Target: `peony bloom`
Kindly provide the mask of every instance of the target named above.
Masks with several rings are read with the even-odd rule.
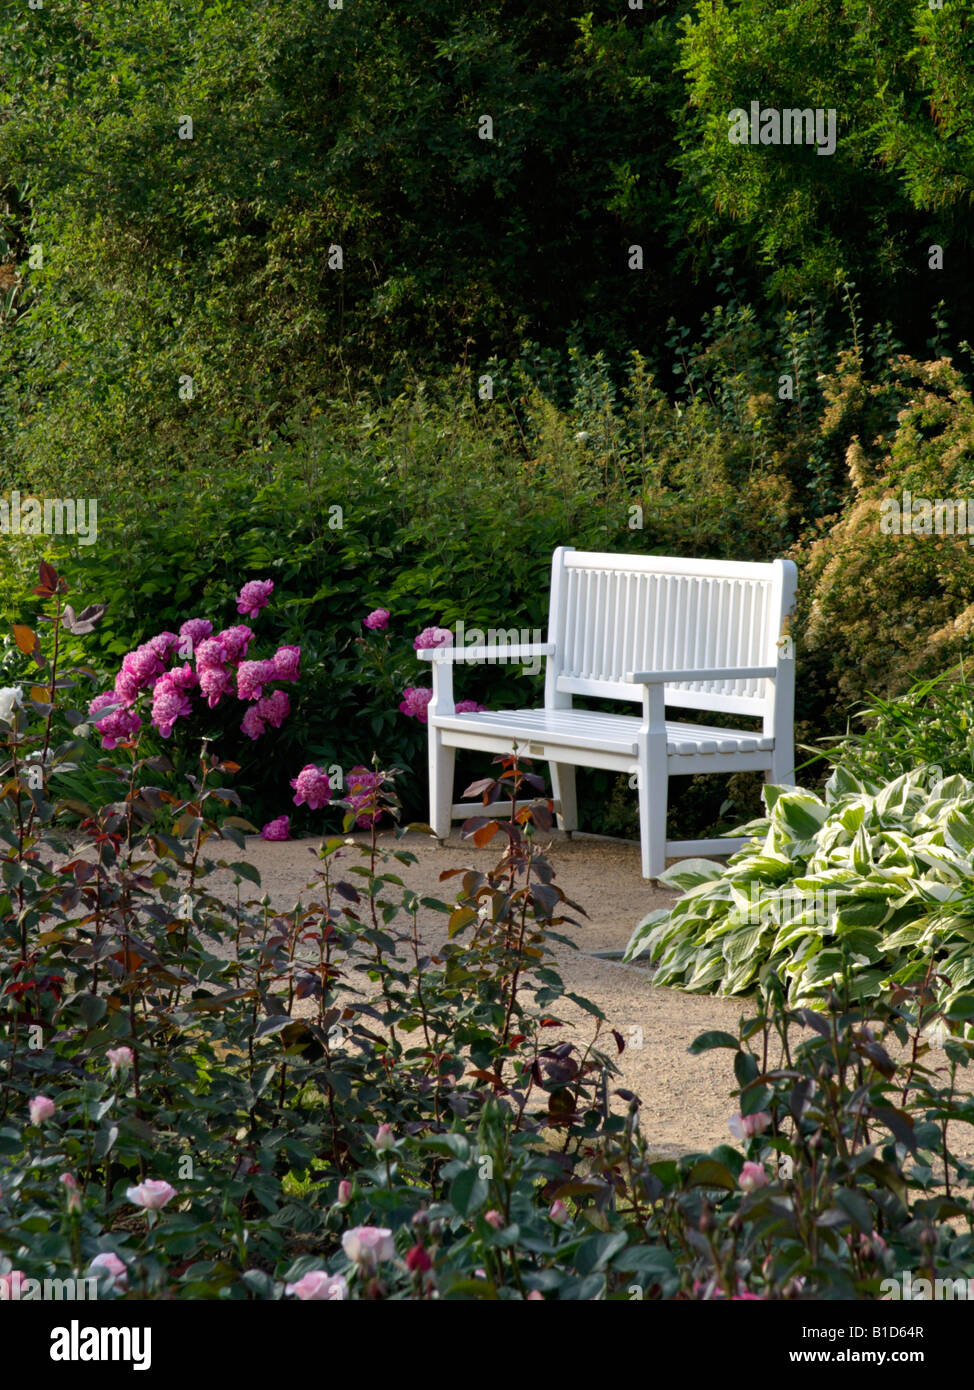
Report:
[[[360,765],[351,769],[347,776],[347,794],[344,800],[351,809],[359,813],[356,820],[358,826],[365,827],[378,822],[382,814],[376,803],[376,795],[383,782],[382,774],[370,771]]]
[[[274,582],[270,580],[253,580],[244,584],[238,596],[237,612],[245,616],[256,617],[263,608],[267,606],[271,594],[274,588]]]
[[[261,717],[258,707],[252,705],[247,709],[241,722],[241,729],[250,739],[255,740],[263,735],[266,730],[266,725]]]
[[[198,644],[195,651],[195,658],[197,666],[197,671],[201,674],[205,669],[221,667],[225,666],[229,660],[227,649],[220,637],[211,637],[205,639]]]
[[[22,707],[23,691],[22,686],[0,688],[0,722],[12,724],[14,707]]]
[[[254,634],[251,628],[245,624],[241,624],[222,630],[216,637],[224,649],[226,662],[237,664],[246,658],[249,645],[253,638]]]
[[[40,1125],[54,1115],[56,1107],[54,1102],[49,1097],[42,1095],[37,1095],[29,1103],[30,1122],[34,1125]]]
[[[311,810],[322,809],[331,800],[331,786],[327,774],[311,764],[305,766],[296,778],[291,780],[290,784],[295,791],[293,800],[296,805],[301,805],[306,802]]]
[[[214,708],[224,695],[233,695],[233,685],[229,672],[222,666],[216,665],[202,667],[199,672],[200,693],[206,697],[210,708]]]
[[[762,1165],[748,1160],[743,1165],[738,1181],[739,1187],[745,1192],[750,1193],[763,1186],[768,1184],[768,1177]]]
[[[455,708],[455,713],[474,712],[483,712],[488,708],[472,700],[464,700],[456,703]]]
[[[343,1179],[339,1182],[338,1189],[337,1201],[339,1205],[344,1206],[348,1204],[352,1196],[352,1182],[347,1179]]]
[[[387,629],[391,615],[390,610],[379,608],[369,613],[363,620],[363,625],[370,630],[383,631]]]
[[[244,661],[237,667],[237,688],[240,699],[256,700],[261,697],[263,686],[276,678],[274,663],[268,659],[261,661]]]
[[[185,652],[187,645],[193,653],[203,641],[212,636],[212,624],[210,620],[201,618],[193,618],[185,621],[179,629],[180,647]]]
[[[123,1293],[127,1288],[128,1280],[127,1266],[114,1252],[102,1252],[94,1257],[89,1266],[89,1275],[94,1275],[100,1278],[103,1274],[110,1277],[113,1288]]]
[[[107,1049],[106,1055],[110,1065],[112,1078],[116,1076],[119,1071],[125,1071],[132,1067],[134,1060],[133,1052],[127,1045],[112,1049]]]
[[[566,1206],[560,1199],[556,1199],[551,1206],[548,1214],[550,1219],[557,1224],[564,1226],[570,1222],[570,1215]]]
[[[342,1245],[346,1256],[363,1270],[374,1270],[380,1262],[393,1259],[396,1253],[391,1229],[368,1226],[360,1226],[345,1232],[342,1237]]]
[[[150,639],[146,645],[151,649],[163,664],[167,664],[179,647],[179,635],[170,631],[165,631]]]
[[[283,815],[265,824],[261,831],[261,838],[267,841],[285,841],[290,839],[289,816]]]
[[[494,1208],[485,1212],[485,1221],[495,1229],[500,1230],[505,1226],[505,1222],[503,1214]]]
[[[394,1137],[392,1128],[389,1124],[385,1123],[379,1126],[374,1142],[375,1149],[380,1152],[391,1150],[394,1146]]]
[[[192,705],[187,695],[178,687],[167,673],[156,682],[153,693],[151,720],[163,738],[167,738],[171,735],[176,719],[192,714]]]
[[[733,1136],[739,1140],[747,1139],[764,1132],[771,1125],[771,1114],[761,1111],[745,1116],[738,1112],[727,1121]]]
[[[96,729],[102,736],[102,747],[110,751],[120,743],[134,739],[142,725],[141,717],[133,710],[121,707],[121,697],[116,693],[107,692],[94,698],[90,703],[88,713],[93,718],[102,710],[110,706],[115,706],[113,710],[99,719],[94,719]]]
[[[185,663],[181,666],[173,666],[160,681],[160,685],[164,681],[177,690],[185,692],[196,687],[198,683],[198,677],[189,664]]]
[[[290,702],[288,694],[283,691],[273,691],[269,696],[261,698],[257,703],[256,710],[258,716],[269,723],[275,728],[279,728],[290,713]]]
[[[431,1267],[432,1262],[428,1253],[422,1245],[417,1243],[407,1253],[405,1262],[408,1269],[412,1272],[426,1273]]]
[[[165,661],[148,642],[123,656],[119,677],[137,692],[144,689],[150,689],[165,669]]]
[[[126,1189],[126,1195],[129,1201],[135,1205],[148,1211],[156,1211],[160,1209],[177,1194],[175,1189],[169,1183],[162,1180],[147,1180],[140,1184]]]
[[[285,1294],[294,1296],[303,1301],[345,1301],[348,1295],[348,1287],[346,1279],[341,1275],[330,1275],[321,1269],[306,1273],[297,1283],[285,1285]]]
[[[403,698],[399,706],[400,712],[408,716],[417,718],[421,723],[427,723],[427,710],[433,694],[432,690],[428,688],[407,687],[403,692]]]
[[[421,650],[453,646],[453,632],[449,629],[433,626],[425,629],[414,639],[414,649]]]
[[[279,648],[271,659],[275,672],[276,679],[294,682],[298,680],[300,663],[301,648],[293,645],[286,645]]]

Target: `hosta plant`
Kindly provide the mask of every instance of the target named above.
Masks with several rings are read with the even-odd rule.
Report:
[[[839,766],[822,792],[766,787],[767,816],[746,826],[752,840],[724,866],[708,860],[687,860],[666,870],[664,881],[685,891],[672,909],[657,909],[639,923],[626,949],[626,960],[645,954],[659,967],[654,982],[695,991],[742,995],[773,971],[786,982],[790,1002],[820,1005],[828,989],[839,989],[852,1002],[878,996],[889,987],[922,980],[931,964],[944,981],[947,1010],[974,985],[974,783],[958,775],[943,778],[929,769],[919,768],[884,785],[860,780]]]

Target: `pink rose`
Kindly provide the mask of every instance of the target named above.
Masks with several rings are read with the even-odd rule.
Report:
[[[126,1189],[126,1196],[131,1203],[148,1211],[156,1211],[160,1209],[177,1194],[176,1189],[166,1182],[161,1180],[147,1180],[140,1184]]]
[[[381,1124],[378,1129],[374,1142],[375,1149],[380,1152],[391,1150],[394,1146],[394,1137],[392,1129],[389,1124]]]
[[[245,616],[256,617],[263,608],[267,606],[271,594],[274,588],[274,582],[269,580],[253,580],[244,584],[238,597],[237,612]]]
[[[556,1199],[551,1206],[548,1214],[550,1219],[557,1224],[564,1226],[570,1222],[570,1215],[566,1206],[560,1199]]]
[[[54,1102],[49,1097],[42,1095],[37,1095],[29,1103],[30,1122],[34,1125],[40,1125],[54,1115],[56,1107]]]
[[[347,1179],[343,1179],[339,1182],[338,1189],[337,1201],[339,1205],[344,1206],[348,1204],[352,1196],[352,1182]]]
[[[393,1259],[395,1255],[395,1247],[391,1229],[368,1226],[360,1226],[345,1232],[342,1237],[342,1246],[347,1257],[364,1270],[373,1270],[381,1262]]]
[[[403,698],[399,706],[400,712],[410,717],[415,717],[422,723],[427,723],[428,707],[434,693],[428,688],[407,687],[403,692]]]
[[[761,1111],[745,1116],[738,1112],[727,1122],[732,1133],[738,1140],[742,1140],[753,1137],[765,1131],[771,1125],[771,1117],[769,1113]]]
[[[330,1275],[321,1269],[306,1273],[297,1283],[285,1285],[285,1294],[294,1296],[303,1301],[345,1301],[348,1295],[348,1287],[346,1279],[341,1275]]]
[[[265,824],[261,831],[261,837],[266,841],[285,841],[290,840],[289,817],[285,815]]]
[[[533,1290],[527,1294],[527,1301],[544,1301],[543,1294],[538,1290]]]
[[[417,1242],[407,1253],[405,1262],[408,1269],[412,1272],[426,1273],[432,1266],[432,1262],[428,1253],[422,1245]]]
[[[89,1266],[89,1274],[93,1274],[100,1278],[104,1273],[111,1278],[112,1287],[120,1291],[126,1291],[128,1282],[128,1273],[126,1264],[113,1252],[102,1252],[94,1257]]]
[[[451,630],[439,627],[433,626],[425,629],[414,639],[414,649],[421,650],[453,646],[453,634]]]
[[[485,1212],[485,1219],[494,1229],[499,1230],[504,1228],[505,1222],[503,1214],[494,1208]]]
[[[762,1165],[751,1161],[746,1161],[743,1165],[738,1181],[738,1185],[744,1192],[749,1193],[763,1186],[768,1184],[768,1177]]]
[[[107,1049],[106,1055],[110,1065],[112,1078],[120,1071],[125,1071],[132,1067],[134,1060],[133,1051],[127,1046],[121,1046],[114,1049]]]
[[[296,778],[291,780],[290,784],[295,791],[293,800],[296,805],[307,803],[311,810],[323,808],[331,800],[331,788],[328,776],[320,769],[310,764],[305,766]]]
[[[82,1195],[76,1179],[69,1171],[60,1176],[59,1181],[65,1188],[67,1192],[67,1206],[69,1214],[80,1211],[82,1203]]]
[[[363,620],[363,625],[372,630],[383,631],[387,629],[391,615],[390,610],[380,608],[372,611]]]

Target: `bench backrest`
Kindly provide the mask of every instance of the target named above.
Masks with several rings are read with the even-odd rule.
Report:
[[[626,681],[626,674],[639,670],[670,670],[780,664],[784,652],[778,644],[794,602],[797,574],[794,562],[746,563],[578,551],[560,546],[553,555],[548,640],[556,643],[556,657],[547,664],[546,705],[555,706],[574,694],[641,701],[644,688]],[[762,679],[675,683],[664,688],[666,703],[697,709],[767,715],[773,697],[772,682]]]

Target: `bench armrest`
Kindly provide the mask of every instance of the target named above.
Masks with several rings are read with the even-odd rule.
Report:
[[[744,667],[700,668],[688,670],[652,671],[643,671],[626,674],[628,683],[650,685],[689,682],[720,681],[733,679],[754,678],[774,678],[777,674],[777,666],[750,666]]]
[[[449,663],[475,660],[487,660],[491,657],[502,656],[515,659],[540,655],[551,656],[555,651],[555,643],[543,643],[500,646],[443,647],[422,649],[416,653],[419,659],[440,663]]]

